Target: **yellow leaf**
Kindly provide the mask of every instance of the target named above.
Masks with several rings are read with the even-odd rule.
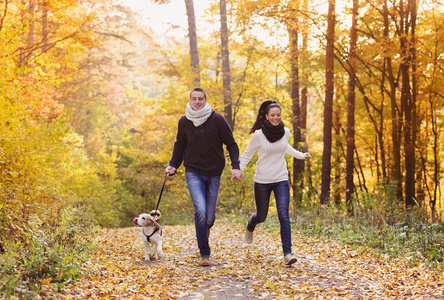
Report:
[[[48,285],[51,281],[52,278],[46,278],[48,279],[43,279],[42,282],[43,285]]]

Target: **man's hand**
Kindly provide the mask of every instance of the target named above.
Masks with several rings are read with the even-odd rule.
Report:
[[[239,169],[233,169],[231,174],[231,178],[238,181],[241,181],[242,177],[242,173],[244,173]]]
[[[165,170],[165,171],[167,174],[167,176],[171,176],[175,175],[176,171],[176,168],[172,167],[173,166],[168,166]]]

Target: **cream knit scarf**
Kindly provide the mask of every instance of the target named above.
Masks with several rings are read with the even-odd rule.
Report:
[[[209,105],[208,103],[201,109],[197,111],[193,110],[189,102],[188,101],[186,108],[186,118],[191,121],[192,121],[195,127],[197,127],[201,125],[206,122],[206,121],[210,116],[213,110]]]

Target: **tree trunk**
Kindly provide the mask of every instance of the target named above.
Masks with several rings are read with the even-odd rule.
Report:
[[[32,56],[33,52],[32,49],[35,42],[34,40],[35,26],[34,18],[35,10],[35,0],[28,0],[28,8],[27,12],[23,12],[22,19],[23,23],[28,22],[28,29],[27,34],[23,36],[24,40],[26,38],[26,43],[24,47],[20,49],[19,60],[18,66],[23,66],[27,65]],[[22,1],[23,7],[27,3],[23,0]]]
[[[357,35],[357,26],[359,11],[359,0],[353,0],[352,23],[350,33],[350,47],[348,60],[348,64],[350,69],[348,81],[347,108],[347,135],[346,139],[347,141],[346,164],[346,203],[349,212],[352,212],[352,198],[355,190],[354,181],[354,158],[355,136],[355,88],[356,84],[355,80],[356,76],[356,57]]]
[[[393,72],[392,62],[390,56],[385,56],[385,62],[387,69],[388,74],[388,78],[390,85],[390,94],[392,126],[393,159],[392,172],[392,176],[393,180],[396,184],[397,188],[397,197],[400,201],[402,198],[402,188],[401,165],[401,148],[400,133],[401,115],[398,109],[396,101],[396,87],[395,78]],[[384,37],[387,43],[389,40],[389,14],[387,0],[384,0],[384,7],[383,11],[384,21]]]
[[[302,152],[308,152],[308,145],[306,141],[307,119],[308,95],[308,89],[307,84],[309,81],[309,75],[307,72],[307,68],[303,66],[302,71],[302,86],[300,98],[300,120],[301,136]],[[307,61],[308,57],[308,32],[309,28],[307,15],[306,17],[305,13],[302,17],[302,24],[301,28],[302,34],[302,46],[301,57],[300,61]],[[303,175],[301,179],[301,190],[305,189],[304,188],[305,182],[307,182],[307,187],[309,191],[314,190],[310,183],[312,182],[311,178],[310,167],[311,160],[301,160],[302,168],[304,171]],[[303,12],[308,10],[308,0],[303,0],[302,5]]]
[[[234,130],[234,123],[232,114],[231,93],[231,78],[229,56],[228,37],[227,16],[226,7],[227,3],[226,0],[220,0],[220,6],[221,28],[221,52],[222,58],[223,80],[223,89],[224,107],[225,117],[230,127]]]
[[[337,107],[334,113],[335,119],[335,123],[334,121],[333,127],[335,131],[335,146],[334,155],[335,159],[334,168],[334,185],[333,189],[334,193],[334,202],[337,206],[341,204],[341,176],[342,172],[341,168],[341,164],[343,160],[342,150],[343,146],[341,140],[341,130],[342,126],[341,121],[341,108]]]
[[[322,163],[322,173],[321,196],[320,203],[324,204],[328,203],[330,198],[331,166],[332,136],[333,101],[334,91],[334,49],[335,27],[335,0],[329,0],[327,31],[326,60],[326,84],[325,91],[324,114],[324,118],[323,141],[324,143]]]
[[[411,174],[412,180],[411,180],[413,187],[413,193],[409,196],[413,199],[409,199],[408,205],[414,205],[419,204],[415,201],[416,195],[415,196],[416,187],[415,189],[416,166],[416,158],[415,149],[417,133],[420,127],[417,118],[416,95],[417,97],[417,83],[416,76],[417,72],[416,57],[416,30],[417,8],[417,0],[410,0],[409,2],[411,13],[411,35],[410,52],[412,72],[412,95],[411,99],[412,117],[412,130],[411,132],[412,136],[411,141],[412,145],[411,146],[412,152],[410,153],[413,167],[413,174]]]
[[[48,41],[48,6],[46,2],[46,1],[42,3],[42,19],[41,23],[42,39],[42,51],[43,53],[49,50]]]
[[[193,0],[185,0],[188,22],[189,39],[190,45],[190,49],[191,67],[193,79],[193,84],[196,88],[200,86],[200,72],[198,52],[197,38],[196,29],[195,17]]]
[[[35,16],[35,1],[37,0],[29,0],[29,5],[28,10],[29,16],[29,24],[27,40],[27,55],[26,61],[30,60],[32,56],[33,50],[32,50],[35,43],[35,20],[34,22]]]
[[[404,11],[403,0],[400,4],[401,24],[402,24],[401,31],[403,33],[400,38],[401,46],[402,61],[400,66],[402,79],[401,99],[404,109],[404,117],[405,121],[404,128],[404,140],[405,162],[405,206],[414,206],[416,201],[415,188],[415,149],[414,144],[415,136],[414,131],[416,117],[415,116],[416,105],[413,100],[414,98],[412,94],[410,79],[410,67],[413,63],[412,52],[414,37],[414,33],[416,21],[416,0],[409,0],[408,5]]]
[[[301,136],[300,123],[300,110],[299,85],[300,87],[299,78],[299,68],[298,31],[298,26],[297,5],[296,1],[292,1],[291,4],[297,7],[293,7],[294,15],[290,22],[289,27],[290,46],[291,84],[292,112],[292,124],[294,141],[293,145],[295,149],[300,149]],[[299,206],[302,202],[302,192],[300,188],[300,182],[302,177],[303,167],[300,160],[293,158],[293,180],[292,185],[294,202]]]

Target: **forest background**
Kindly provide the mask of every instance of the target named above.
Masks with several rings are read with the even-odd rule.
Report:
[[[334,0],[327,4],[305,1],[244,0],[240,1],[211,1],[208,10],[197,18],[207,27],[204,39],[195,23],[192,1],[186,0],[189,35],[183,39],[161,38],[143,22],[143,17],[118,1],[90,0],[26,0],[2,0],[0,14],[0,96],[0,221],[3,285],[10,290],[18,287],[17,277],[29,282],[51,273],[63,284],[79,276],[73,265],[87,257],[92,226],[113,227],[130,226],[138,213],[155,209],[173,147],[178,119],[184,112],[191,88],[199,85],[206,90],[209,104],[227,118],[242,152],[248,144],[249,132],[261,101],[274,99],[283,107],[283,121],[293,131],[292,142],[295,148],[311,152],[311,161],[302,162],[287,158],[292,188],[292,215],[295,220],[310,211],[316,219],[307,228],[321,229],[320,222],[350,216],[365,216],[361,221],[376,231],[395,225],[405,231],[413,229],[411,213],[422,215],[421,223],[436,225],[442,221],[443,116],[444,6],[439,0],[361,1],[346,2],[341,11],[335,11]],[[230,166],[224,171],[218,206],[218,216],[241,219],[254,211],[253,190],[254,160],[245,171],[240,183],[229,180]],[[168,178],[160,209],[171,212],[163,220],[164,224],[189,224],[193,222],[193,211],[182,168],[175,177]],[[32,251],[29,259],[17,259],[23,251]],[[432,257],[442,262],[442,250]],[[267,43],[266,36],[281,42]]]

